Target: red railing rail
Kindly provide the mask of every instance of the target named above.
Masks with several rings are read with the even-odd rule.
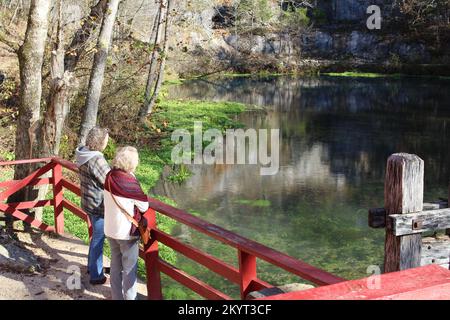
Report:
[[[250,292],[274,286],[258,278],[257,271],[257,259],[261,259],[319,286],[335,284],[346,280],[341,278],[254,241],[248,239],[213,224],[207,222],[184,211],[149,197],[150,208],[145,215],[150,223],[152,239],[146,247],[141,249],[140,255],[146,263],[148,299],[163,299],[162,293],[160,272],[164,273],[181,284],[207,299],[232,299],[228,295],[170,264],[159,256],[158,243],[161,243],[239,286],[241,298],[245,299]],[[24,179],[17,181],[13,180],[0,183],[0,189],[7,189],[0,192],[0,210],[45,231],[52,231],[60,234],[64,234],[64,219],[63,210],[65,209],[86,221],[90,235],[92,231],[87,214],[75,204],[64,198],[64,188],[80,196],[81,192],[79,186],[63,177],[63,168],[73,171],[78,172],[77,166],[72,162],[58,158],[46,158],[41,159],[0,162],[0,166],[5,166],[35,163],[45,163],[43,166]],[[227,263],[190,245],[183,243],[174,237],[158,229],[156,221],[156,212],[171,218],[227,245],[237,250],[238,268]],[[27,186],[49,184],[53,186],[53,198],[48,200],[30,201],[18,203],[2,203],[8,196]],[[54,206],[55,227],[49,226],[27,215],[19,210],[34,208],[44,206]],[[49,178],[38,178],[51,170],[53,176]]]

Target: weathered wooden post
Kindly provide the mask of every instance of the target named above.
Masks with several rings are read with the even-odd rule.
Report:
[[[415,155],[403,153],[398,153],[390,156],[387,163],[385,183],[385,191],[386,231],[384,273],[392,272],[420,266],[422,241],[421,234],[412,234],[396,236],[392,221],[388,216],[394,214],[403,214],[421,212],[423,208],[424,178],[424,161]]]

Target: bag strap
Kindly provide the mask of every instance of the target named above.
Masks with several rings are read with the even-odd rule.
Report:
[[[120,210],[126,217],[129,222],[133,224],[137,229],[139,226],[138,222],[128,214],[128,213],[117,201],[112,193],[112,191],[110,183],[110,179],[108,179],[108,183],[109,191],[113,200],[116,205]]]

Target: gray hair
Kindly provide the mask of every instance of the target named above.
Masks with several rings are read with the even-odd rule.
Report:
[[[103,144],[108,134],[108,129],[99,127],[93,127],[89,132],[86,139],[86,146],[92,151],[102,151]]]
[[[127,172],[134,172],[137,167],[139,163],[139,157],[137,149],[133,147],[129,146],[128,146],[123,147],[118,149],[114,158],[111,163],[114,168],[123,170]]]

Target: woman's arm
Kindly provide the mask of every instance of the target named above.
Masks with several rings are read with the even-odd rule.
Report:
[[[147,201],[142,201],[134,200],[134,203],[135,205],[141,213],[145,213],[149,208],[149,202]]]

